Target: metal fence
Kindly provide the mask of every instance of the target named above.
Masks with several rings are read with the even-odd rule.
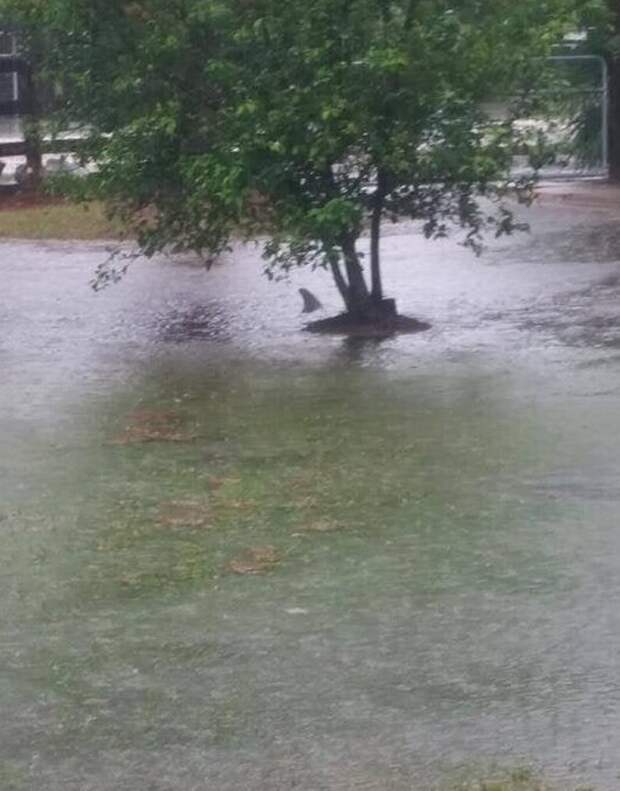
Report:
[[[550,56],[541,67],[549,71],[548,87],[537,96],[536,109],[531,116],[518,119],[517,123],[525,143],[515,157],[515,171],[524,173],[532,169],[532,164],[541,165],[540,172],[544,178],[604,177],[609,173],[609,76],[606,60],[598,55],[578,54]],[[533,164],[532,158],[540,160]]]

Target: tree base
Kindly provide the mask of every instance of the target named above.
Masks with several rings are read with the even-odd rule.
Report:
[[[361,338],[378,339],[390,337],[399,334],[412,334],[422,332],[430,329],[431,325],[411,317],[403,316],[398,314],[361,318],[348,313],[344,313],[336,316],[312,322],[305,326],[305,331],[318,334],[342,335]]]

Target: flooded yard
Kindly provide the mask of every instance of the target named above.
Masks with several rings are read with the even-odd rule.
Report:
[[[480,260],[450,240],[429,244],[410,226],[394,226],[385,241],[386,285],[404,312],[433,323],[430,332],[375,342],[305,335],[297,287],[310,287],[331,313],[340,308],[326,273],[297,273],[290,283],[267,283],[255,247],[238,248],[209,273],[191,260],[136,261],[122,284],[95,295],[88,284],[106,254],[105,244],[0,243],[0,585],[2,621],[0,636],[0,788],[10,791],[237,791],[241,789],[406,791],[483,775],[493,766],[533,766],[564,790],[587,784],[601,791],[617,789],[620,770],[620,212],[544,205],[532,212],[532,234],[494,243]]]

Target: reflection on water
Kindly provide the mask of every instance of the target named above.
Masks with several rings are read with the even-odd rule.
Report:
[[[122,285],[96,296],[87,287],[104,246],[1,245],[0,367],[0,514],[2,594],[0,788],[55,791],[176,789],[412,789],[493,764],[534,764],[567,789],[587,782],[604,791],[616,788],[619,755],[620,547],[617,531],[620,420],[617,305],[620,256],[610,252],[617,225],[596,219],[598,239],[585,259],[563,261],[557,246],[570,247],[572,218],[556,210],[538,211],[534,235],[476,259],[448,241],[429,246],[407,228],[386,238],[387,280],[406,312],[434,321],[431,332],[376,343],[303,334],[296,289],[309,284],[329,311],[340,309],[325,275],[299,275],[292,284],[267,284],[255,249],[240,249],[208,275],[192,265],[139,262]],[[241,569],[239,558],[271,558]]]
[[[157,317],[156,322],[161,339],[168,342],[181,343],[193,340],[226,340],[226,329],[228,322],[227,315],[216,302],[212,304],[190,305],[182,309],[174,308],[169,312]]]

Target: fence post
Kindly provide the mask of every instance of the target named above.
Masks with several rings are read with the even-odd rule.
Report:
[[[620,58],[610,58],[608,65],[609,69],[609,120],[607,134],[608,134],[609,154],[609,175],[611,180],[620,181]]]

